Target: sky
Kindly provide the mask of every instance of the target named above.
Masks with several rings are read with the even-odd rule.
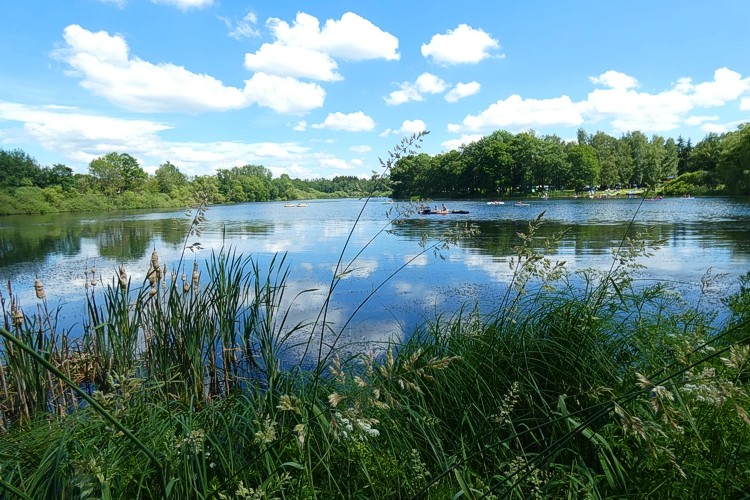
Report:
[[[110,152],[131,154],[149,174],[168,160],[189,176],[214,174],[218,170],[249,164],[266,166],[275,176],[309,179],[349,175],[365,177],[382,172],[381,162],[402,138],[427,130],[421,151],[433,155],[455,149],[498,130],[552,134],[571,141],[580,127],[588,133],[604,132],[617,137],[632,131],[700,141],[709,133],[732,131],[750,118],[750,0],[620,0],[452,1],[392,0],[303,2],[299,1],[181,0],[0,0],[0,150],[23,149],[44,167],[62,163],[85,174],[91,161]]]

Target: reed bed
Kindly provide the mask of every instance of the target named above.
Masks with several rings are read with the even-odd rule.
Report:
[[[290,325],[288,303],[305,297],[284,298],[288,267],[282,254],[262,268],[255,259],[226,250],[211,254],[202,267],[183,258],[171,268],[154,251],[146,281],[134,286],[124,269],[107,284],[94,269],[88,290],[84,335],[76,341],[58,332],[42,288],[33,315],[22,310],[10,286],[2,297],[3,318],[0,381],[0,498],[485,498],[738,497],[750,488],[750,272],[723,301],[722,322],[702,299],[686,304],[664,285],[639,286],[632,275],[658,243],[643,235],[625,235],[609,270],[572,273],[544,256],[544,246],[534,235],[543,219],[540,215],[517,240],[512,286],[498,295],[494,312],[482,312],[471,304],[452,316],[439,315],[377,352],[338,344],[340,335],[326,324],[326,310],[308,322]],[[352,264],[341,261],[331,282],[326,307],[334,299],[337,280]],[[443,251],[447,239],[424,243],[422,252]],[[191,214],[190,232],[195,236],[206,209]],[[308,352],[304,362],[289,365],[290,350]],[[323,346],[323,333],[334,340]]]

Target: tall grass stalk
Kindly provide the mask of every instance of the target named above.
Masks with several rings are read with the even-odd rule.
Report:
[[[287,256],[277,255],[264,264],[225,248],[200,262],[186,258],[206,216],[205,205],[190,213],[188,233],[178,263],[162,263],[154,250],[145,281],[133,285],[124,271],[107,286],[99,276],[87,294],[86,337],[77,345],[57,333],[43,297],[33,316],[24,315],[9,288],[10,302],[2,301],[4,321],[0,376],[4,424],[0,430],[0,489],[19,497],[138,498],[426,498],[695,497],[710,491],[729,499],[750,488],[750,392],[750,294],[745,280],[740,292],[725,298],[727,322],[718,325],[700,297],[694,305],[678,298],[667,286],[637,282],[633,276],[658,243],[643,235],[625,235],[609,270],[573,272],[544,255],[560,238],[538,239],[541,215],[518,238],[512,261],[512,283],[487,313],[468,303],[452,316],[440,312],[404,339],[393,339],[380,353],[349,349],[340,340],[358,309],[341,325],[329,325],[328,312],[341,279],[350,274],[369,242],[349,259],[346,239],[318,316],[292,325],[292,305],[311,290],[287,297]],[[424,239],[421,254],[438,251],[473,230],[464,227],[457,234]],[[420,137],[403,142],[383,164],[387,173]],[[300,351],[315,359],[293,358]]]

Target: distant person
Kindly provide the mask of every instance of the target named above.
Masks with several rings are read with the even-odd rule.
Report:
[[[442,211],[445,212],[448,210],[445,204],[443,202],[442,207]]]

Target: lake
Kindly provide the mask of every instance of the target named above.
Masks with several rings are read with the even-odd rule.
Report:
[[[538,236],[542,237],[567,230],[551,257],[565,261],[572,271],[587,268],[609,269],[612,262],[611,253],[629,232],[649,230],[651,236],[665,242],[644,264],[648,267],[637,272],[639,283],[669,282],[671,288],[689,299],[697,297],[705,271],[727,275],[716,281],[714,291],[722,294],[737,287],[737,278],[750,270],[750,202],[749,198],[672,198],[650,201],[635,199],[530,199],[527,206],[516,206],[511,200],[500,206],[477,201],[444,201],[451,210],[467,210],[469,214],[413,215],[395,224],[389,224],[400,204],[390,204],[381,199],[370,200],[355,226],[363,200],[314,200],[301,207],[285,207],[283,202],[255,203],[209,207],[200,237],[185,238],[189,218],[181,211],[149,211],[0,217],[0,279],[10,282],[26,314],[34,311],[38,302],[34,295],[34,277],[41,278],[51,307],[60,309],[60,324],[74,335],[82,329],[85,272],[95,266],[105,283],[111,283],[121,263],[137,285],[145,279],[152,250],[156,248],[162,261],[173,267],[186,245],[199,241],[204,249],[185,253],[189,271],[195,258],[201,261],[223,248],[230,248],[267,264],[275,253],[286,252],[290,271],[286,294],[288,298],[310,288],[290,305],[293,320],[313,319],[322,304],[336,264],[349,236],[343,262],[348,262],[362,250],[336,290],[329,316],[334,328],[343,331],[348,342],[380,341],[410,333],[421,320],[456,311],[463,303],[478,303],[483,311],[491,310],[508,287],[512,272],[509,265],[518,232],[526,229],[529,221],[544,211],[544,225]],[[436,256],[431,250],[422,254],[420,243],[426,237],[427,245],[468,223],[477,225],[481,234],[459,240]],[[382,285],[350,322],[346,321],[357,306],[379,285]]]

